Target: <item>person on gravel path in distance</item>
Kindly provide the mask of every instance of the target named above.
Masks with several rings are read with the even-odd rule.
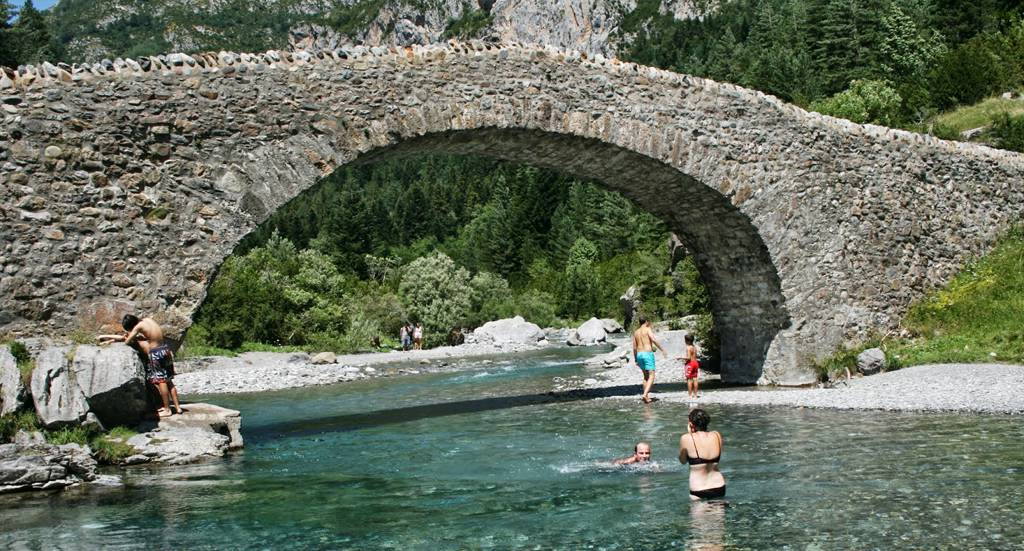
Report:
[[[667,353],[655,336],[651,328],[650,322],[641,314],[638,319],[639,327],[633,334],[632,340],[633,356],[634,361],[641,370],[643,377],[641,400],[645,403],[650,403],[652,400],[649,395],[655,379],[655,361],[654,348],[658,349],[667,360]]]

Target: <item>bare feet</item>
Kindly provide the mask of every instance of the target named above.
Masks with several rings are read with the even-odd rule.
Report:
[[[642,403],[648,404],[652,402],[652,400],[647,396],[642,396],[641,399],[644,402]]]
[[[158,412],[157,413],[158,417],[163,418],[169,417],[173,414],[172,413],[169,409],[165,408],[161,408],[156,411]]]

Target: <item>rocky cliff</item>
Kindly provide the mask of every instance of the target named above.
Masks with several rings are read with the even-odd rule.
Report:
[[[436,42],[452,37],[544,44],[591,53],[614,54],[618,45],[616,31],[622,18],[638,10],[650,17],[672,16],[678,19],[702,17],[715,7],[716,0],[500,0],[63,0],[52,10],[56,38],[63,46],[62,59],[69,61],[97,61],[104,58],[146,55],[175,51],[187,52],[217,50],[260,51],[288,46],[297,49],[312,47],[331,48],[352,44],[399,46]]]

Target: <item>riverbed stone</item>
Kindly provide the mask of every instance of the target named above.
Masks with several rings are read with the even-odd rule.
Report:
[[[311,363],[317,365],[332,364],[337,362],[337,356],[332,352],[322,352],[312,356]]]
[[[521,316],[487,322],[472,332],[472,339],[467,339],[473,343],[489,343],[497,345],[534,345],[545,338],[545,332],[538,325],[527,321]]]
[[[25,409],[28,404],[29,395],[16,361],[8,346],[0,346],[0,415],[7,415]]]
[[[873,375],[883,371],[886,367],[886,357],[884,352],[879,348],[870,348],[860,353],[857,357],[857,371],[864,375]]]
[[[592,317],[575,330],[566,342],[571,346],[590,346],[603,343],[607,340],[607,334],[605,330],[605,325],[602,320]]]
[[[75,379],[75,375],[70,366],[74,348],[67,346],[45,348],[36,358],[36,364],[31,381],[31,391],[36,413],[44,427],[52,429],[81,424],[86,421],[89,410],[87,399]]]
[[[146,394],[145,369],[137,352],[125,344],[117,343],[104,347],[89,345],[79,346],[75,351],[71,368],[75,379],[85,398],[90,411],[94,413],[105,426],[110,427],[121,425],[133,426],[145,416],[149,410]]]

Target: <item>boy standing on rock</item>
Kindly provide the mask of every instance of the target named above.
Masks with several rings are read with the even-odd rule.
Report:
[[[162,400],[162,407],[157,411],[158,417],[167,417],[173,414],[169,406],[169,396],[173,401],[176,413],[182,413],[176,388],[173,383],[174,370],[172,350],[164,343],[164,337],[162,329],[156,321],[148,317],[141,320],[134,315],[128,314],[122,319],[122,327],[128,332],[124,338],[124,342],[138,347],[146,357],[146,377],[148,382],[156,387]]]

